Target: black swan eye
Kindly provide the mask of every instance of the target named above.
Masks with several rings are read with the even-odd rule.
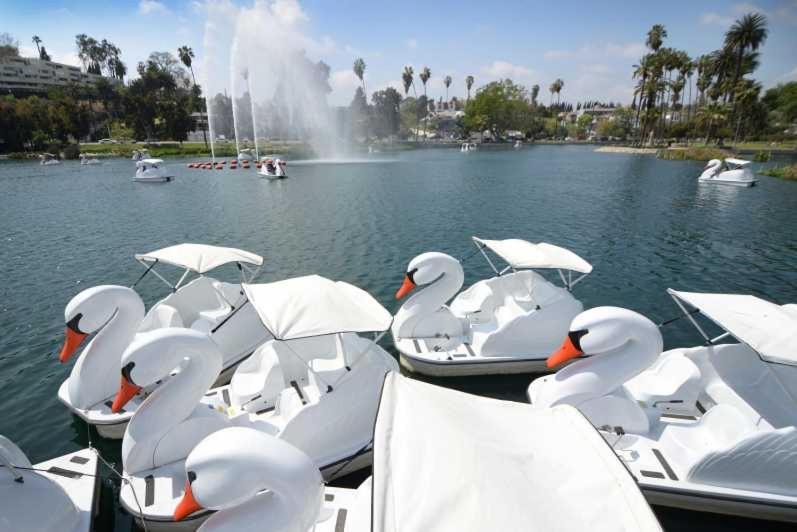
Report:
[[[135,362],[130,362],[122,368],[121,371],[122,376],[126,379],[128,383],[133,384],[135,384],[132,379],[131,375],[130,374],[133,369],[135,366]]]
[[[191,484],[195,481],[197,477],[196,473],[192,471],[188,471],[187,474],[189,484]]]
[[[571,342],[579,351],[583,351],[582,346],[581,348],[580,342],[581,338],[589,332],[588,330],[584,329],[583,330],[571,331],[567,334]]]
[[[66,327],[76,333],[81,334],[86,334],[81,331],[79,327],[79,323],[83,316],[82,313],[78,313],[71,319],[66,323]]]

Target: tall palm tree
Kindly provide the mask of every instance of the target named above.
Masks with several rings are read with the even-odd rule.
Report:
[[[549,91],[550,95],[549,100],[549,107],[553,106],[552,105],[552,98],[557,89],[557,85],[555,81],[549,87]]]
[[[667,37],[667,32],[664,26],[659,24],[656,24],[652,26],[647,35],[646,44],[649,48],[655,52],[659,50],[659,49],[663,43],[663,39]]]
[[[427,83],[431,76],[431,71],[428,67],[424,67],[419,75],[419,77],[423,83],[424,91],[424,95],[426,98],[426,89]]]
[[[412,87],[416,100],[415,104],[416,106],[416,119],[417,119],[417,93],[415,89],[414,82],[414,69],[410,66],[405,66],[402,74],[403,86],[404,84],[405,98],[408,94],[409,88]],[[417,120],[416,120],[415,136],[415,140],[417,143]]]
[[[745,54],[748,50],[755,51],[765,42],[768,35],[767,22],[766,18],[763,14],[757,13],[750,13],[745,15],[734,23],[725,35],[725,48],[735,53],[736,59],[736,65],[730,95],[731,103],[735,100],[736,88],[742,75],[742,68]]]
[[[446,102],[448,102],[449,98],[449,88],[452,82],[452,77],[448,74],[444,79],[444,84],[446,88]]]
[[[190,71],[192,78],[194,87],[197,87],[195,76],[192,66],[192,61],[195,56],[193,51],[191,47],[185,45],[178,48],[177,52],[180,60]],[[202,128],[203,138],[206,148],[208,144],[207,139],[206,131],[204,125]]]
[[[561,78],[557,78],[555,82],[556,88],[555,90],[557,95],[557,104],[559,105],[561,101],[560,96],[560,94],[564,86],[564,82]]]
[[[411,86],[417,98],[417,93],[415,92],[414,79],[414,69],[410,66],[405,66],[402,74],[402,78],[404,86],[405,95],[406,97]]]
[[[366,68],[366,64],[362,58],[357,58],[354,62],[353,66],[353,70],[355,74],[361,82],[363,90],[363,93],[367,96],[364,79],[364,73]]]
[[[32,38],[32,42],[37,46],[37,52],[41,58],[41,53],[40,44],[42,40],[38,35],[34,35]]]
[[[472,75],[468,75],[466,78],[467,98],[469,102],[470,96],[470,92],[472,87],[474,83],[474,78]]]
[[[428,67],[424,66],[419,76],[423,84],[424,92],[424,105],[426,108],[421,111],[425,117],[428,109],[427,87],[427,83],[431,76],[431,71]],[[424,139],[426,139],[426,127],[424,123]]]
[[[531,97],[532,103],[535,107],[537,104],[537,99],[539,94],[540,88],[541,87],[537,84],[536,84],[532,86]]]

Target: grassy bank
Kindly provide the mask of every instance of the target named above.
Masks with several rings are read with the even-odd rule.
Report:
[[[714,147],[691,147],[687,148],[670,148],[658,150],[657,157],[664,160],[685,160],[708,161],[712,159],[723,159],[734,155],[732,152]]]
[[[77,153],[91,154],[100,157],[119,157],[130,158],[135,150],[147,149],[152,157],[160,158],[167,157],[187,157],[210,158],[211,154],[209,149],[205,147],[204,142],[161,142],[163,143],[143,144],[136,143],[120,144],[79,144],[79,152],[65,154],[65,150],[60,150],[60,156],[70,159],[77,159]],[[312,152],[308,145],[300,143],[271,143],[258,146],[261,155],[274,153],[294,157],[312,157]],[[219,143],[214,146],[216,157],[236,157],[235,143]],[[11,159],[19,159],[38,158],[39,152],[34,153],[13,153],[7,156]],[[69,145],[70,151],[75,151],[73,145]]]
[[[792,180],[797,181],[797,163],[792,165],[783,167],[770,168],[765,170],[761,170],[759,173],[772,177],[776,177],[788,180]]]

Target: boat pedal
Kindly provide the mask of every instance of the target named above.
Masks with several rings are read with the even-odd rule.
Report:
[[[421,352],[420,344],[419,343],[417,339],[413,338],[412,340],[416,353],[420,354]]]
[[[662,466],[666,473],[668,477],[672,480],[678,480],[677,476],[667,461],[664,457],[660,450],[654,448],[652,451],[655,456]]]
[[[334,494],[328,493],[326,493],[324,497],[326,502],[333,501],[334,499]]]
[[[640,470],[641,475],[644,477],[652,478],[663,479],[666,477],[663,473],[656,471]]]
[[[299,396],[302,402],[302,406],[307,404],[307,402],[300,388],[295,380],[291,381],[290,382],[291,386],[293,387]]]
[[[144,480],[145,480],[145,507],[153,506],[154,502],[154,479],[153,475],[147,475]]]
[[[112,409],[113,403],[111,400],[107,401],[103,404],[106,406],[110,409]],[[119,411],[119,413],[125,413],[125,409],[123,408],[122,407]]]
[[[345,524],[347,515],[347,509],[339,509],[338,512],[335,525],[335,532],[344,532],[345,528]]]
[[[46,472],[50,473],[68,478],[75,479],[82,477],[83,475],[82,473],[70,470],[55,466],[51,466]]]
[[[215,396],[217,392],[215,391],[211,391],[213,392],[206,393],[205,396],[206,397],[210,397]]]
[[[256,415],[258,415],[270,412],[274,410],[275,410],[275,406],[271,406],[255,412]]]
[[[222,397],[224,402],[227,406],[231,406],[230,399],[229,390],[230,389],[226,388],[222,390]]]
[[[80,456],[74,456],[70,459],[70,463],[71,462],[82,465],[88,463],[90,459]]]
[[[466,358],[469,356],[465,353],[454,353],[451,355],[455,358]]]
[[[469,355],[474,357],[476,356],[470,344],[468,343],[463,343]]]
[[[704,406],[698,401],[696,401],[695,405],[697,409],[701,414],[705,414],[706,412],[706,410]]]

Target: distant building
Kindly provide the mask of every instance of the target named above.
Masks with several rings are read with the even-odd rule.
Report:
[[[94,85],[101,79],[105,79],[112,83],[118,83],[118,80],[91,73],[82,72],[79,67],[33,58],[11,57],[0,58],[0,95],[11,94],[23,96],[31,94],[44,93],[54,88],[71,86],[86,87]]]

